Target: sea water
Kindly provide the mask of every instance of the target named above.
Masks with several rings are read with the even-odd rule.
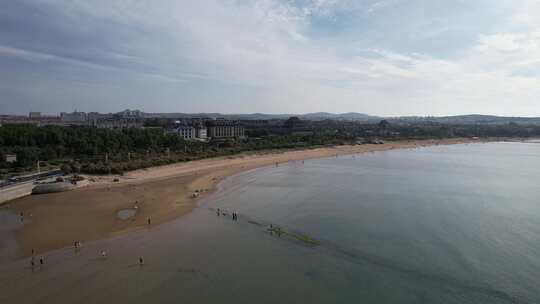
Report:
[[[30,270],[27,259],[0,265],[0,303],[318,303],[540,303],[540,186],[540,143],[490,143],[464,145],[442,146],[293,162],[251,171],[226,179],[220,186],[220,190],[187,216],[166,224],[110,239],[89,243],[78,253],[68,248],[45,254],[45,266]],[[232,221],[231,212],[238,212],[238,221]],[[107,259],[99,256],[100,250],[107,250]],[[144,257],[144,266],[138,264],[138,257]]]

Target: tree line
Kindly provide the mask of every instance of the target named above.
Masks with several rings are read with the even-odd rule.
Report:
[[[270,136],[249,139],[212,142],[187,141],[177,134],[165,133],[162,128],[126,129],[105,129],[89,127],[72,127],[50,126],[39,127],[34,125],[5,125],[0,128],[0,155],[15,154],[17,158],[17,163],[6,163],[3,156],[0,166],[4,173],[17,169],[35,167],[38,160],[61,167],[65,172],[75,172],[104,174],[111,173],[120,174],[126,171],[179,162],[211,157],[231,155],[247,151],[300,148],[325,144],[345,144],[345,141],[334,136],[322,135],[298,136],[294,135]]]
[[[301,149],[326,145],[338,145],[356,143],[359,138],[376,138],[388,140],[463,137],[540,137],[540,127],[514,124],[498,125],[489,125],[395,124],[382,121],[377,124],[362,124],[350,122],[329,121],[282,128],[261,128],[245,130],[249,138],[207,142],[187,141],[177,134],[165,133],[162,128],[126,129],[105,129],[90,127],[73,127],[22,125],[5,125],[0,128],[0,156],[14,153],[17,157],[17,163],[6,163],[3,157],[0,163],[0,175],[34,166],[38,160],[60,167],[67,172],[75,172],[105,174],[110,173],[120,174],[126,171],[179,162],[211,157],[231,155],[249,151],[277,149]]]

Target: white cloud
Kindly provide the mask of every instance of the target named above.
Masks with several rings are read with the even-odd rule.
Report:
[[[4,46],[0,45],[0,56],[6,56],[19,58],[24,59],[30,61],[39,61],[50,60],[56,57],[51,55],[19,49],[7,46]]]
[[[513,25],[501,32],[478,32],[476,42],[472,47],[466,47],[453,56],[443,57],[436,54],[400,52],[364,42],[359,45],[356,41],[328,39],[310,35],[312,16],[331,16],[335,9],[350,6],[350,1],[326,0],[313,0],[303,6],[295,6],[288,1],[262,0],[252,2],[209,0],[187,1],[156,1],[114,0],[78,1],[43,0],[60,16],[66,20],[66,27],[83,35],[96,30],[96,22],[106,21],[118,27],[132,29],[137,33],[128,39],[118,39],[118,46],[130,51],[126,54],[111,52],[107,53],[116,60],[148,66],[150,71],[131,70],[131,72],[160,81],[182,83],[175,91],[181,95],[187,85],[205,87],[210,91],[215,91],[215,111],[256,112],[362,111],[377,114],[401,115],[418,114],[442,115],[464,113],[482,113],[528,115],[540,115],[540,109],[534,104],[540,95],[540,76],[530,69],[540,67],[540,21],[533,8],[540,8],[538,2],[525,0],[508,14],[508,19]],[[88,64],[91,69],[102,65],[61,58],[54,54],[42,53],[4,46],[0,48],[0,56],[13,56],[28,60],[58,60],[65,64]],[[243,96],[242,108],[234,109],[220,103],[222,94],[217,86],[235,87],[234,96]],[[380,13],[393,2],[377,1],[363,8],[372,13],[376,11]],[[439,28],[429,28],[430,36],[436,36],[447,29],[451,21],[445,20]],[[176,111],[175,104],[176,97],[171,94],[164,110]],[[256,95],[242,95],[246,90],[256,90]],[[193,111],[198,111],[196,100],[191,105]]]

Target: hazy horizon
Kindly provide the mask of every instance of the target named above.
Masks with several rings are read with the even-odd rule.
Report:
[[[445,116],[473,114],[530,117],[540,116],[540,30],[540,2],[533,0],[470,1],[338,0],[167,1],[97,0],[90,4],[85,1],[46,0],[38,1],[0,2],[0,112],[8,114],[26,114],[31,111],[55,114],[62,111],[115,112],[128,108],[146,112],[219,113],[270,113],[355,112],[384,117],[407,116]]]
[[[144,113],[149,114],[183,114],[187,115],[206,114],[235,115],[254,115],[258,114],[263,115],[282,115],[299,116],[322,113],[334,115],[353,114],[357,114],[366,115],[372,117],[388,118],[411,117],[446,117],[469,116],[485,116],[508,117],[531,118],[540,118],[540,115],[536,116],[532,115],[527,116],[525,115],[500,115],[494,114],[472,113],[468,113],[444,115],[378,115],[369,113],[357,112],[333,112],[319,111],[300,113],[279,113],[257,112],[183,112],[179,111],[159,112],[155,112],[132,108],[133,109],[125,108],[117,110],[104,112],[94,111],[80,111],[76,109],[74,110],[65,110],[57,112],[43,112],[39,111],[19,112],[0,112],[0,115],[29,116],[27,115],[31,112],[40,112],[41,115],[46,116],[58,116],[62,112],[70,113],[75,111],[84,112],[98,112],[102,114],[112,114],[121,112],[125,110],[139,110]]]

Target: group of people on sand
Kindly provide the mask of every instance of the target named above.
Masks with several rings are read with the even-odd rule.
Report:
[[[44,256],[40,257],[38,261],[36,261],[35,255],[35,251],[32,247],[31,252],[31,257],[30,264],[33,271],[39,261],[39,266],[42,267],[45,263]],[[73,244],[76,253],[77,253],[81,250],[82,246],[82,245],[81,241],[76,240]],[[100,257],[103,259],[107,259],[108,256],[106,251],[101,249],[100,253]],[[142,257],[139,257],[138,262],[139,267],[144,265],[144,261]],[[24,213],[20,212],[20,217],[21,223],[24,219]],[[147,224],[151,226],[151,219],[149,216],[147,219]],[[135,203],[135,209],[139,209],[137,200]],[[237,213],[233,214],[233,219],[236,220],[237,218]]]
[[[33,272],[37,265],[35,264],[37,264],[35,256],[35,250],[33,249],[32,248],[31,253],[32,253],[30,261],[30,265]],[[41,267],[43,267],[45,263],[44,257],[42,255],[38,260],[40,268]],[[101,250],[100,255],[102,259],[107,259],[107,253],[105,250]],[[144,265],[144,261],[142,257],[138,257],[138,263],[139,267]],[[77,251],[81,246],[79,241],[75,241],[74,244],[76,248]]]

